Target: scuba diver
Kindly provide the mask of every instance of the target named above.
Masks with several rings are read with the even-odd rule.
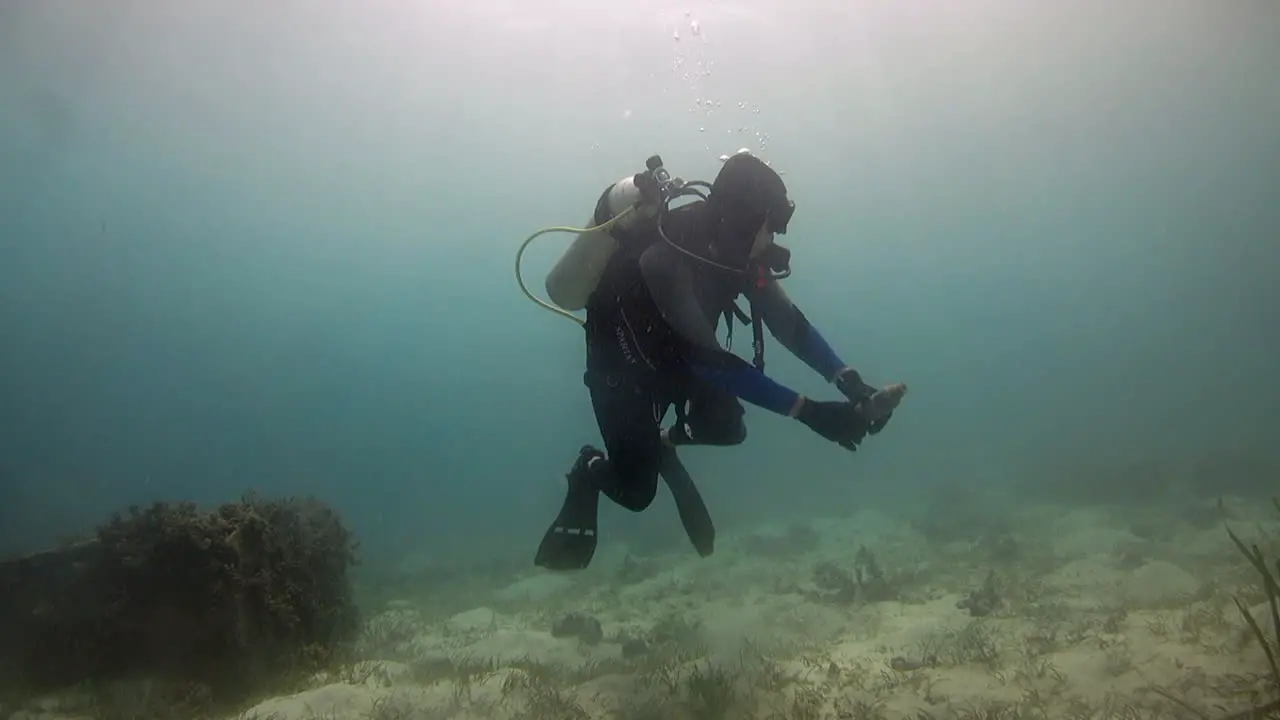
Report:
[[[776,234],[785,234],[795,209],[780,174],[746,150],[726,157],[713,184],[670,177],[658,155],[649,159],[646,171],[611,184],[598,199],[592,226],[582,231],[546,277],[548,296],[562,310],[586,310],[586,368],[584,377],[605,450],[584,445],[568,473],[564,504],[536,550],[535,565],[556,571],[587,568],[597,547],[599,494],[630,511],[641,512],[654,501],[659,476],[670,487],[686,534],[701,557],[713,553],[715,530],[704,502],[675,450],[683,445],[730,446],[745,441],[743,401],[798,421],[819,435],[851,451],[884,428],[907,389],[900,383],[876,390],[839,357],[777,282],[789,275],[790,251],[774,243]],[[763,325],[789,351],[835,386],[845,400],[821,402],[801,395],[765,375]],[[754,358],[751,364],[730,351],[734,319],[752,327]],[[718,343],[717,327],[722,316],[728,326],[725,348]],[[696,201],[671,208],[672,199],[696,195]],[[749,301],[749,316],[735,304],[739,295]],[[674,407],[674,424],[664,429],[661,421]]]

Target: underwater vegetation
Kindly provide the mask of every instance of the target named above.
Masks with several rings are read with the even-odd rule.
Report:
[[[1278,696],[1250,711],[1234,714],[1231,718],[1259,718],[1280,716],[1280,664],[1277,660],[1277,655],[1280,651],[1280,584],[1277,584],[1276,574],[1280,572],[1280,560],[1273,560],[1275,573],[1257,544],[1246,545],[1228,526],[1227,532],[1233,543],[1248,560],[1257,573],[1266,597],[1266,609],[1270,623],[1270,638],[1248,606],[1237,596],[1233,599],[1250,632],[1265,654],[1269,665],[1272,696]],[[1272,499],[1273,506],[1280,512],[1280,501]]]
[[[268,500],[252,495],[203,513],[190,503],[159,503],[112,516],[88,540],[0,564],[0,700],[68,688],[97,689],[95,704],[110,703],[117,683],[144,678],[149,695],[173,717],[177,706],[191,710],[237,702],[330,662],[359,630],[347,569],[354,563],[355,544],[336,513],[315,499]],[[99,706],[94,715],[109,715]]]

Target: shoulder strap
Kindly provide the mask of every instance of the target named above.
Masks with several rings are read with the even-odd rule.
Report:
[[[745,325],[751,325],[753,336],[753,364],[758,370],[763,371],[765,366],[764,349],[763,319],[755,303],[750,303],[750,316],[741,310],[735,301],[730,301],[723,312],[727,328],[726,349],[731,351],[735,318]]]

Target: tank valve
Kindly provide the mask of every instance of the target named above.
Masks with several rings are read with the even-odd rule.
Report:
[[[634,180],[637,186],[648,199],[659,201],[664,201],[670,197],[674,191],[683,187],[684,181],[679,178],[673,178],[665,168],[660,155],[654,155],[646,160],[647,173],[637,173]]]

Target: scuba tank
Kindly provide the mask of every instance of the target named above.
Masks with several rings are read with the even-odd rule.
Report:
[[[615,229],[625,231],[657,216],[656,204],[642,205],[606,229],[598,228],[630,208],[644,202],[645,197],[634,176],[627,176],[610,185],[601,196],[595,214],[584,226],[586,230],[579,233],[546,276],[545,288],[551,301],[562,308],[572,311],[584,309],[589,297],[596,288],[607,264],[619,247],[620,241],[613,233]]]

